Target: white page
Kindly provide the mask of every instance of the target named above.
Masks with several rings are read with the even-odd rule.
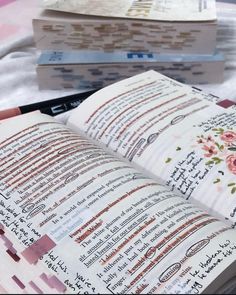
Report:
[[[215,0],[183,0],[179,1],[173,0],[151,0],[147,1],[133,0],[112,0],[114,1],[106,0],[104,1],[94,0],[44,0],[44,4],[45,8],[49,9],[62,11],[83,14],[103,16],[121,17],[130,18],[148,19],[164,21],[193,21],[216,20],[216,13]]]
[[[48,116],[37,113],[14,118],[0,123],[1,203],[1,221],[5,231],[14,236],[16,246],[22,257],[31,264],[43,266],[51,275],[44,274],[44,281],[49,283],[61,293],[128,293],[133,292],[156,293],[180,293],[194,294],[201,292],[235,261],[236,239],[233,230],[201,210],[135,170],[124,162],[120,161],[55,121]],[[220,287],[234,272],[221,280],[217,280],[215,287]]]
[[[236,144],[236,131],[234,127],[236,123],[236,115],[234,110],[227,110],[205,100],[203,96],[189,87],[168,78],[153,71],[151,71],[117,83],[105,88],[83,103],[69,120],[71,124],[80,128],[91,138],[102,143],[107,147],[133,163],[138,165],[143,171],[182,195],[203,205],[211,213],[230,221],[233,226],[236,221],[236,209],[235,156],[234,144]]]

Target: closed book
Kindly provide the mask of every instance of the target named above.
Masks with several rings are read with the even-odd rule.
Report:
[[[217,18],[216,13],[215,0],[183,1],[160,1],[156,0],[144,1],[99,1],[90,1],[86,0],[80,1],[67,0],[67,1],[54,0],[52,1],[45,1],[45,7],[39,15],[33,19],[33,25],[35,41],[37,48],[41,50],[99,50],[108,52],[121,51],[140,51],[145,52],[182,54],[186,53],[191,54],[212,54],[216,46]]]
[[[223,81],[224,69],[224,56],[217,52],[212,55],[167,55],[151,53],[147,53],[121,52],[111,53],[96,51],[82,51],[74,52],[52,51],[44,51],[38,59],[37,73],[39,89],[73,89],[100,88],[138,73],[152,69],[184,83],[194,84],[219,83]]]

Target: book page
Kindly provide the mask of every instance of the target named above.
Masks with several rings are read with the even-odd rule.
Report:
[[[12,253],[32,267],[43,267],[37,287],[46,284],[60,293],[91,294],[104,293],[108,294],[121,293],[177,293],[198,294],[205,290],[217,279],[211,291],[217,289],[235,274],[236,239],[234,230],[210,215],[139,172],[128,164],[115,157],[46,115],[37,113],[15,117],[0,124],[0,161],[1,165],[0,178],[0,237],[11,246],[9,235],[14,241]],[[27,277],[15,279],[23,289]],[[0,280],[0,288],[4,290],[4,286]]]
[[[204,206],[210,213],[228,221],[234,226],[236,221],[236,184],[235,180],[236,168],[236,116],[235,111],[222,108],[204,99],[204,95],[194,90],[190,87],[170,79],[153,71],[145,73],[114,84],[104,89],[83,103],[74,114],[69,121],[73,125],[78,127],[84,131],[86,135],[96,141],[101,142],[108,148],[138,167],[146,174],[167,186],[177,193]]]
[[[49,277],[52,274],[47,270],[38,264],[36,268],[35,265],[30,265],[27,261],[23,259],[15,253],[11,252],[13,248],[11,243],[7,236],[2,237],[2,233],[0,236],[0,253],[1,257],[0,270],[0,294],[51,294],[53,291],[53,294],[58,294],[59,290],[51,287],[43,282],[41,278],[41,274],[46,272]],[[9,243],[7,248],[6,241],[10,242]]]
[[[93,15],[111,17],[133,18],[166,21],[193,21],[216,20],[216,13],[215,0],[183,0],[179,1],[173,0],[150,0],[146,1],[134,0],[112,0],[114,1],[107,0],[103,1],[91,0],[44,0],[44,6],[48,9],[69,12],[88,15]]]

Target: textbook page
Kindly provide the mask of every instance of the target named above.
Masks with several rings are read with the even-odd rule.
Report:
[[[236,221],[236,184],[235,180],[236,168],[236,115],[235,111],[222,108],[204,99],[204,95],[188,86],[175,81],[153,71],[149,71],[114,84],[98,92],[82,104],[72,115],[69,121],[72,125],[76,126],[84,131],[86,135],[96,141],[101,142],[108,148],[126,159],[130,162],[139,166],[144,173],[150,175],[187,199],[197,202],[206,208],[210,213],[229,221],[233,227]]]
[[[81,14],[111,17],[115,17],[130,18],[165,21],[207,21],[216,19],[216,9],[215,0],[183,0],[179,1],[173,0],[150,0],[146,1],[134,0],[112,0],[114,1],[107,0],[103,1],[93,0],[44,0],[44,5],[46,9],[56,10]]]
[[[0,177],[0,224],[1,232],[14,237],[14,246],[17,250],[16,254],[33,268],[43,267],[44,271],[40,275],[41,283],[46,284],[60,293],[91,294],[104,293],[108,294],[121,293],[180,293],[193,294],[200,293],[212,284],[211,292],[224,284],[235,275],[235,265],[236,243],[235,231],[197,207],[140,173],[125,162],[121,161],[86,139],[48,116],[38,113],[23,115],[0,122],[0,162],[1,166]],[[17,281],[22,286],[27,277]],[[1,282],[0,288],[5,289]]]

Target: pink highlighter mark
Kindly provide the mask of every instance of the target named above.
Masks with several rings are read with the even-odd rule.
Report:
[[[38,259],[41,257],[56,246],[56,243],[52,240],[51,240],[49,236],[45,235],[35,242],[21,253],[24,258],[31,264],[33,264],[37,263]]]
[[[16,1],[17,0],[0,0],[0,7],[4,6]]]
[[[40,276],[40,277],[50,288],[55,289],[61,294],[65,292],[66,291],[66,287],[56,276],[48,277],[47,276],[45,273],[42,273]]]
[[[16,116],[21,114],[21,112],[19,108],[11,108],[13,109],[9,109],[1,111],[0,112],[0,120],[6,119],[11,117]],[[0,27],[1,29],[1,25]]]

